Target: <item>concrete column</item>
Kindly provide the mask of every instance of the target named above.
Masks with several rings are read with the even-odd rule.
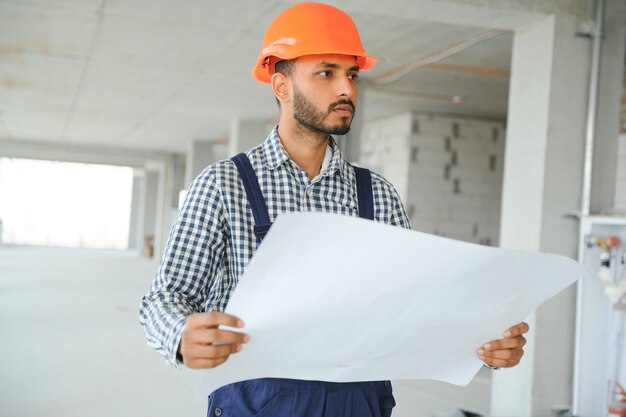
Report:
[[[185,156],[173,154],[169,156],[163,171],[161,186],[164,203],[162,207],[162,216],[157,235],[158,239],[157,244],[155,244],[155,253],[158,255],[162,254],[166,244],[169,233],[178,215],[181,193],[185,186],[184,179],[186,174],[185,169]]]
[[[626,133],[619,136],[618,155],[618,165],[615,192],[615,207],[619,210],[626,212]]]
[[[157,222],[159,215],[159,206],[161,202],[159,199],[159,171],[153,170],[146,170],[145,179],[145,189],[144,202],[145,200],[143,223],[143,241],[139,243],[143,249],[143,253],[146,254],[147,247],[146,246],[147,243],[145,239],[150,237],[152,240],[152,249],[154,252],[156,240]]]
[[[626,14],[623,0],[609,0],[606,4],[606,18],[604,28],[600,69],[600,80],[598,92],[598,105],[593,164],[590,213],[600,213],[615,207],[615,195],[619,131],[620,125],[620,106],[624,73],[624,56],[626,52]],[[618,3],[622,3],[622,10],[615,10],[619,7]]]
[[[502,247],[558,253],[573,258],[577,257],[578,222],[563,215],[580,209],[586,105],[591,40],[576,36],[577,22],[574,17],[550,16],[543,20],[515,32],[513,49],[503,187],[500,241]],[[575,286],[572,286],[536,310],[528,319],[531,329],[522,363],[516,368],[496,371],[493,375],[491,411],[494,416],[553,416],[552,409],[570,406],[572,399],[572,369],[574,349],[575,309]]]
[[[206,167],[216,161],[214,154],[214,145],[212,141],[194,139],[189,143],[188,148],[187,157],[185,163],[185,178],[184,182],[185,186],[188,186],[194,178],[198,176]]]
[[[134,169],[133,178],[131,204],[131,214],[129,230],[129,243],[128,247],[132,250],[141,248],[143,244],[141,240],[143,215],[142,211],[143,209],[144,185],[144,177],[142,169]]]
[[[239,119],[232,120],[228,148],[228,158],[242,152],[244,152],[264,142],[269,132],[274,124],[264,120]]]

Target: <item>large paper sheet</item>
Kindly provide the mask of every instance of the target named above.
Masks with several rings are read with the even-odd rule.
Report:
[[[520,322],[542,303],[576,281],[583,273],[581,265],[574,260],[556,255],[501,249],[466,243],[352,217],[321,213],[294,213],[279,216],[240,279],[226,311],[243,319],[251,341],[221,366],[203,372],[199,392],[204,395],[228,383],[262,377],[274,377],[341,382],[395,379],[426,379],[439,380],[462,386],[466,386],[483,365],[474,351],[484,343],[500,337],[505,329]]]

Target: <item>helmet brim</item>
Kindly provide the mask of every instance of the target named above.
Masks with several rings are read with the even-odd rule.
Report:
[[[265,56],[260,56],[252,72],[252,77],[256,80],[263,83],[270,84],[271,75],[269,66],[265,64],[267,59]],[[378,60],[375,56],[368,55],[357,56],[357,62],[360,71],[366,71],[375,66]],[[279,56],[276,54],[275,56],[281,60],[295,59],[296,57]],[[332,54],[337,52],[328,52]],[[345,54],[349,56],[354,54]]]

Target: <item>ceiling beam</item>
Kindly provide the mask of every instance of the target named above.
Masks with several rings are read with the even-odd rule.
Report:
[[[590,17],[589,0],[573,0],[569,2],[565,2],[526,0],[500,0],[496,1],[474,0],[415,0],[408,2],[404,0],[387,0],[383,2],[364,2],[360,0],[337,0],[333,4],[349,13],[354,12],[372,15],[377,15],[465,26],[473,26],[483,28],[497,28],[510,31],[515,31],[540,21],[550,14],[565,14],[574,15],[584,19]]]

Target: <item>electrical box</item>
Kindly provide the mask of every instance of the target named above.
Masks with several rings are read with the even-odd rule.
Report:
[[[626,256],[626,217],[609,217],[589,216],[581,219],[581,227],[579,251],[579,259],[585,267],[585,275],[578,283],[574,374],[573,415],[579,417],[597,417],[601,416],[626,417],[626,396],[621,387],[626,385],[626,345],[625,341],[626,309],[626,269],[624,264]]]

